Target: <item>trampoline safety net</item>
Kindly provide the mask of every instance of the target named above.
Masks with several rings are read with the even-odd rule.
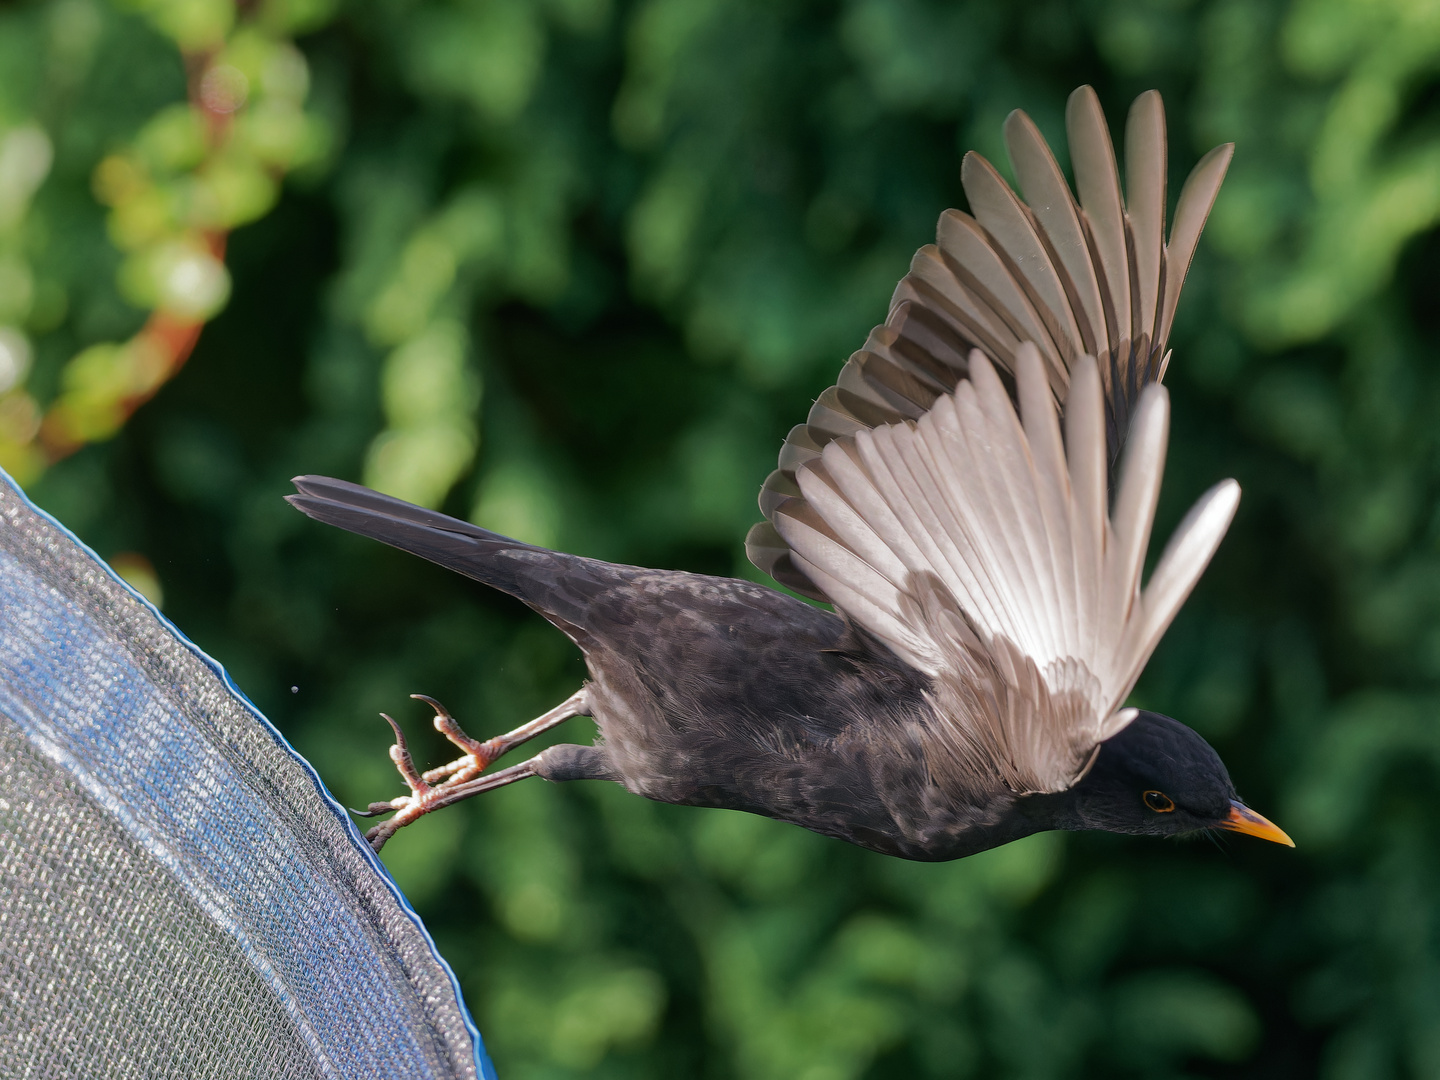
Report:
[[[457,984],[420,922],[319,778],[230,682],[226,674],[0,472],[0,1076],[9,1078],[295,1078],[494,1077],[482,1043],[460,999]]]

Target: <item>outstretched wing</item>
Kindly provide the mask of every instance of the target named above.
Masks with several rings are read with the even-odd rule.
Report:
[[[1119,710],[1151,653],[1218,546],[1238,504],[1239,486],[1227,480],[1206,493],[1181,524],[1142,592],[1140,580],[1158,496],[1168,436],[1168,394],[1156,383],[1139,393],[1113,502],[1109,497],[1104,388],[1098,363],[1083,353],[1071,365],[1062,436],[1050,362],[1028,342],[1015,350],[1017,411],[992,362],[977,349],[968,357],[968,376],[915,419],[863,429],[830,441],[795,473],[800,496],[779,505],[773,521],[799,571],[834,601],[836,607],[934,680],[933,700],[944,721],[927,750],[936,777],[971,789],[998,777],[1015,792],[1062,791],[1082,775],[1097,745],[1127,724],[1133,713]]]
[[[1158,92],[1150,91],[1133,102],[1127,125],[1125,199],[1106,122],[1093,89],[1076,89],[1067,106],[1067,129],[1077,192],[1073,196],[1051,152],[1031,120],[1018,109],[1005,122],[1005,137],[1024,203],[985,159],[972,152],[963,159],[962,181],[973,215],[948,209],[939,220],[936,244],[920,248],[894,294],[888,318],[845,365],[836,384],[820,395],[806,422],[792,429],[759,498],[765,518],[747,537],[747,553],[756,566],[805,595],[825,601],[825,591],[798,569],[775,522],[778,507],[801,496],[796,471],[835,439],[877,426],[918,419],[969,375],[969,354],[976,348],[1012,376],[1021,342],[1033,343],[1044,362],[1047,383],[1057,402],[1065,402],[1073,365],[1081,355],[1099,357],[1109,463],[1117,460],[1143,387],[1162,378],[1169,357],[1165,349],[1182,283],[1234,148],[1228,144],[1214,149],[1195,166],[1181,193],[1167,244],[1164,238],[1166,194],[1166,140],[1163,108]]]

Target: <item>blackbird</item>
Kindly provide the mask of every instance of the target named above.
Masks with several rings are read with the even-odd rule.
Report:
[[[524,778],[610,780],[660,802],[749,810],[901,858],[948,861],[1051,828],[1166,836],[1222,828],[1294,846],[1283,831],[1241,803],[1221,758],[1196,732],[1167,716],[1123,706],[1145,663],[1215,551],[1238,505],[1239,485],[1227,479],[1202,496],[1179,526],[1142,590],[1141,579],[1168,443],[1167,342],[1181,286],[1234,147],[1215,148],[1190,173],[1166,239],[1166,136],[1161,98],[1153,90],[1134,101],[1126,127],[1124,196],[1106,121],[1093,89],[1079,88],[1066,109],[1075,194],[1030,118],[1016,110],[1003,129],[1023,202],[984,158],[968,153],[960,176],[972,213],[949,210],[896,289],[889,313],[789,437],[759,499],[765,519],[746,538],[750,559],[779,582],[833,610],[746,581],[618,565],[541,548],[337,479],[301,476],[289,501],[308,516],[409,551],[523,600],[582,649],[591,680],[554,710],[485,743],[470,738],[434,699],[436,727],[465,752],[455,762],[419,775],[397,726],[392,756],[411,792],[369,812],[397,812],[367,834],[374,848],[422,813]],[[594,746],[559,744],[504,770],[484,772],[503,753],[575,715],[593,716],[601,733]]]

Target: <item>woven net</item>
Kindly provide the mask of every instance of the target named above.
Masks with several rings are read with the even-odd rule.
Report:
[[[453,979],[422,926],[313,772],[235,689],[222,670],[132,592],[70,534],[35,509],[0,473],[0,1078],[162,1078],[455,1077],[494,1076]]]

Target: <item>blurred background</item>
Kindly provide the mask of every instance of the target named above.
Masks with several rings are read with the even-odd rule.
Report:
[[[220,661],[349,806],[398,794],[381,709],[400,719],[425,765],[449,758],[412,692],[433,694],[483,738],[562,701],[585,675],[569,642],[518,604],[407,556],[308,521],[280,501],[301,471],[358,479],[522,538],[609,560],[753,577],[740,545],[782,437],[885,312],[890,291],[946,206],[964,206],[958,163],[974,147],[1008,171],[999,128],[1010,108],[1028,109],[1064,163],[1063,106],[1076,84],[1095,84],[1118,136],[1131,98],[1158,87],[1169,105],[1172,193],[1200,153],[1225,140],[1238,148],[1187,287],[1173,339],[1174,434],[1158,536],[1216,479],[1237,476],[1246,494],[1232,533],[1147,671],[1133,700],[1191,723],[1221,750],[1246,800],[1284,826],[1300,847],[1047,834],[951,865],[905,864],[753,816],[651,804],[609,785],[522,783],[422,821],[383,853],[456,969],[502,1076],[837,1080],[913,1077],[1429,1077],[1440,1074],[1440,424],[1440,4],[1418,0],[1098,0],[1001,4],[874,0],[12,0],[0,6],[0,463]],[[556,737],[586,742],[591,722],[573,720]]]

